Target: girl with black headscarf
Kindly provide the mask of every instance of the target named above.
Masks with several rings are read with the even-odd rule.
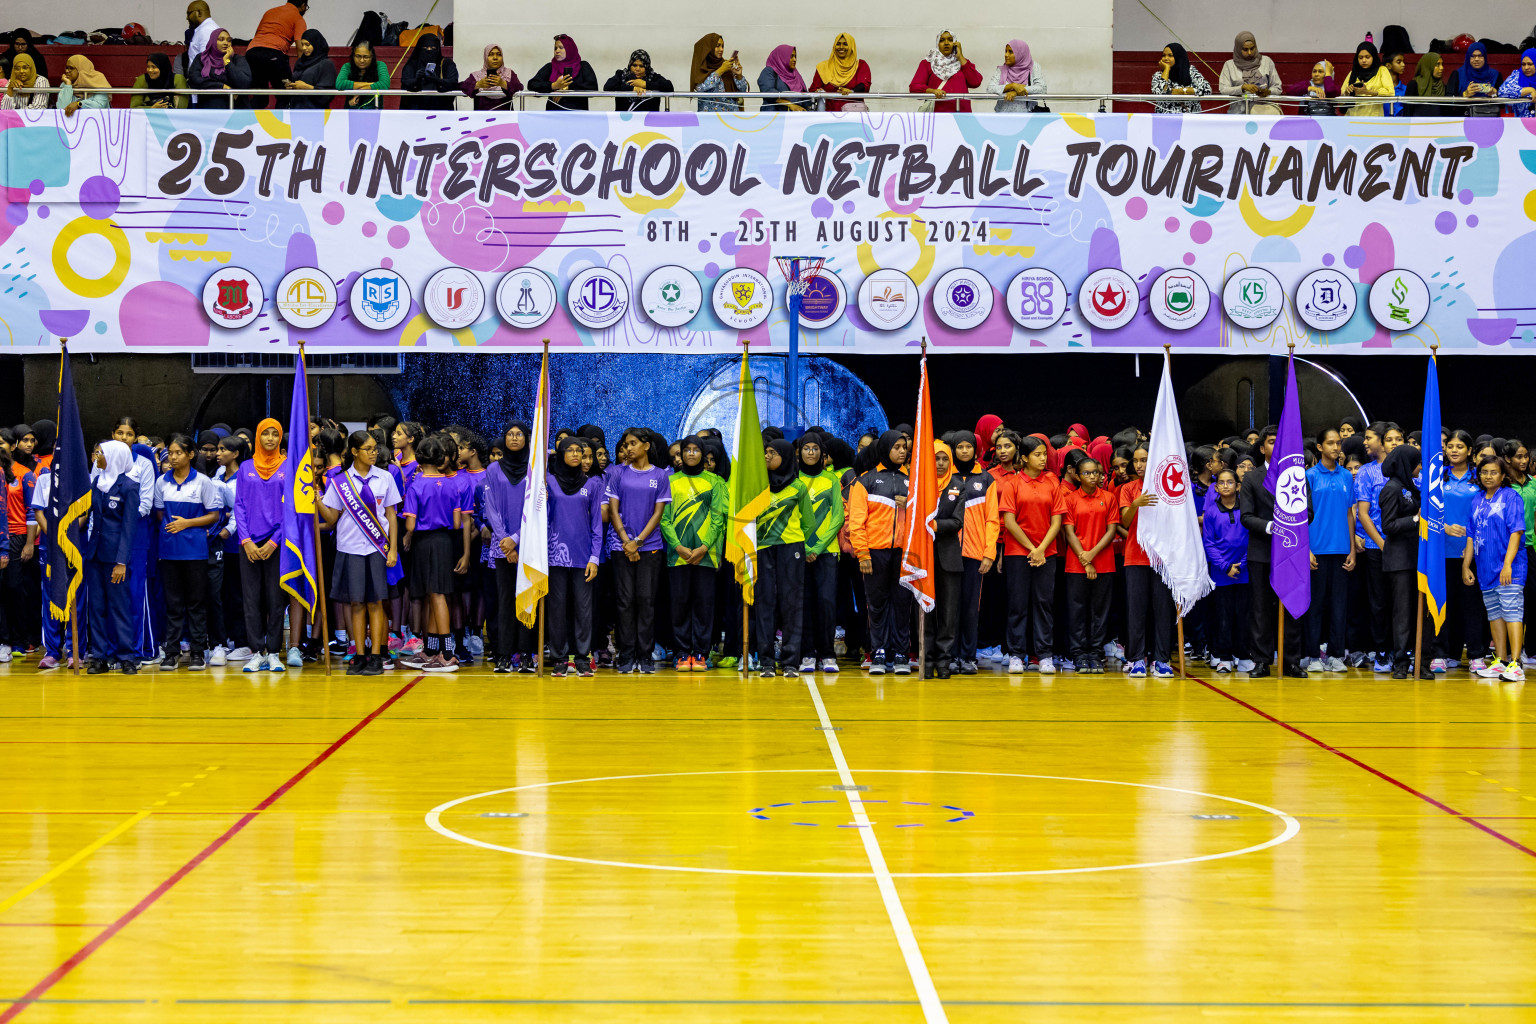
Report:
[[[809,491],[798,470],[793,446],[782,438],[770,441],[765,448],[769,495],[768,506],[757,516],[758,576],[755,585],[752,626],[762,678],[772,678],[779,671],[790,679],[799,675],[805,581],[806,525],[814,522]],[[782,637],[775,655],[775,635]]]
[[[548,535],[549,591],[545,601],[547,639],[552,657],[551,675],[560,676],[572,673],[584,677],[592,677],[595,667],[592,662],[594,587],[602,551],[604,486],[601,477],[587,475],[582,466],[586,458],[586,441],[573,435],[560,440],[548,461]],[[503,608],[511,598],[503,599]]]
[[[145,73],[141,74],[133,83],[133,89],[156,90],[184,89],[188,87],[184,76],[173,72],[171,61],[166,54],[157,52],[148,55]],[[134,94],[130,100],[130,107],[165,108],[188,108],[189,95],[169,92],[146,92]]]
[[[1357,46],[1353,65],[1340,90],[1341,95],[1348,97],[1371,96],[1394,96],[1396,92],[1396,83],[1387,67],[1383,64],[1374,43],[1366,41]],[[1383,115],[1383,106],[1379,103],[1366,103],[1344,108],[1346,116],[1365,117],[1379,117]]]
[[[28,30],[19,28],[11,34],[10,43],[6,50],[0,53],[0,64],[8,70],[13,66],[15,57],[24,54],[30,58],[37,76],[45,79],[48,74],[46,59],[38,49]]]
[[[1380,493],[1381,532],[1386,542],[1382,551],[1382,568],[1390,594],[1393,678],[1408,679],[1415,635],[1416,583],[1418,557],[1420,497],[1417,476],[1421,461],[1421,450],[1409,444],[1403,444],[1391,450],[1382,465],[1382,474],[1386,481]],[[1418,676],[1423,679],[1433,678],[1427,662],[1419,667]]]
[[[835,459],[836,439],[813,431],[808,431],[795,442],[795,461],[797,470],[810,495],[811,517],[805,525],[806,541],[803,647],[804,653],[800,666],[802,672],[836,673],[838,669],[835,651],[840,544],[838,538],[844,524],[841,478]]]
[[[650,56],[645,49],[636,49],[631,54],[627,66],[616,71],[603,86],[604,91],[626,94],[616,97],[615,102],[615,111],[656,111],[660,109],[659,97],[641,98],[653,93],[668,93],[674,90],[671,81],[653,69]]]
[[[876,464],[855,481],[849,491],[848,518],[850,540],[864,578],[870,620],[871,674],[909,674],[908,625],[911,614],[909,593],[900,585],[900,569],[908,493],[907,463],[911,445],[900,430],[886,430],[872,446]]]
[[[491,535],[488,542],[496,584],[497,623],[495,642],[496,657],[492,662],[493,672],[509,672],[515,669],[532,672],[536,666],[535,633],[517,619],[515,599],[519,536],[530,461],[529,441],[531,432],[526,422],[512,421],[503,433],[504,456],[485,472],[482,511]]]
[[[402,87],[406,90],[430,95],[401,97],[400,109],[421,110],[454,110],[454,99],[452,95],[460,93],[460,78],[452,58],[444,55],[439,37],[433,33],[426,33],[420,37],[402,71]]]
[[[715,619],[715,585],[725,538],[729,497],[724,479],[706,469],[705,448],[701,438],[687,434],[678,441],[680,466],[670,477],[671,502],[663,510],[660,528],[666,544],[676,671],[705,671]]]
[[[1163,48],[1158,67],[1151,80],[1151,92],[1155,94],[1195,97],[1211,95],[1211,87],[1199,70],[1192,66],[1185,48],[1180,43],[1171,43]],[[1202,107],[1197,99],[1185,99],[1159,102],[1154,102],[1154,111],[1161,113],[1199,113]]]
[[[284,81],[285,88],[295,93],[317,90],[331,90],[336,88],[337,70],[330,58],[328,41],[318,29],[308,29],[303,33],[298,46],[299,56],[292,69],[291,76]],[[326,96],[318,97],[295,95],[285,98],[284,105],[293,109],[321,109],[331,106],[336,97]]]

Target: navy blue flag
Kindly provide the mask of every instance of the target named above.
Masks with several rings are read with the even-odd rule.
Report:
[[[1441,420],[1436,357],[1432,355],[1429,363],[1421,435],[1425,445],[1420,478],[1421,509],[1419,519],[1420,540],[1417,571],[1418,589],[1423,593],[1437,635],[1445,622],[1447,594],[1444,522],[1443,449],[1432,440],[1441,436]]]
[[[82,431],[67,349],[61,355],[56,422],[58,433],[51,468],[52,478],[47,512],[48,528],[47,591],[51,619],[68,623],[74,611],[74,600],[83,578],[84,552],[91,499],[91,469]]]

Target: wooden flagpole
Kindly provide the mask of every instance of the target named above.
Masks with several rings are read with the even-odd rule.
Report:
[[[1278,625],[1276,658],[1277,676],[1283,678],[1284,674],[1285,624],[1285,608],[1283,599],[1279,599],[1277,594],[1278,618]]]
[[[1188,677],[1185,652],[1184,631],[1184,618],[1182,614],[1177,617],[1177,646],[1179,658],[1180,676],[1187,679]]]
[[[324,581],[324,571],[318,506],[321,499],[320,490],[324,480],[324,467],[318,467],[315,471],[315,500],[317,507],[312,516],[316,566],[316,608],[311,617],[311,625],[319,624],[317,635],[321,642],[325,675],[331,675],[330,641]],[[305,360],[305,342],[301,340],[298,344],[301,363],[305,370],[305,392],[306,422],[309,414],[309,407],[307,387],[307,364]],[[359,657],[364,649],[363,638],[357,638]],[[313,468],[314,457],[312,447],[308,454]]]
[[[545,670],[545,625],[544,598],[541,597],[538,602],[536,611],[537,625],[537,676],[543,677]]]
[[[79,646],[79,628],[76,592],[70,594],[68,624],[71,635],[71,649],[73,672],[77,677],[80,673],[81,665]],[[64,362],[67,358],[67,338],[60,337],[61,353],[60,380],[62,382]],[[55,421],[56,425],[63,422],[62,409],[62,395],[60,395]],[[58,525],[57,521],[53,524],[55,532],[55,547],[60,536],[58,529]],[[84,575],[84,560],[82,556],[80,575]],[[56,476],[50,487],[56,487],[58,482]],[[57,459],[57,451],[54,457]]]
[[[536,649],[537,676],[541,678],[545,675],[545,599],[541,596],[536,607],[537,636]],[[542,344],[543,367],[541,374],[540,390],[544,393],[544,406],[543,413],[545,429],[544,438],[547,447],[549,442],[548,431],[550,395],[546,390],[548,384],[547,373],[550,339],[545,337]],[[542,466],[546,457],[545,453],[535,452],[530,456],[537,461],[530,462],[530,466]],[[548,502],[546,497],[546,520],[548,512]],[[549,585],[546,576],[546,590]],[[535,436],[539,432],[536,425]],[[536,407],[536,416],[539,411]]]
[[[928,677],[926,643],[926,612],[922,609],[920,601],[915,601],[918,613],[917,651],[919,662],[919,679],[925,681]],[[911,490],[916,481],[916,458],[920,456],[915,450],[909,452],[908,461],[909,474],[908,478],[909,500],[907,511],[909,519],[914,513],[910,504]],[[927,338],[922,336],[920,359],[926,360]],[[931,564],[928,572],[935,572],[936,564]],[[928,452],[926,457],[933,457],[932,452]],[[937,595],[936,578],[935,581],[935,595]],[[925,365],[922,372],[926,372]],[[920,407],[918,413],[922,412]]]
[[[742,649],[739,669],[742,674],[749,673],[749,654],[750,650],[749,631],[750,626],[749,617],[750,604],[745,598],[745,588],[738,586],[742,600]],[[739,456],[740,422],[740,412],[742,396],[738,393],[738,423],[737,428],[738,450],[734,455]],[[750,359],[750,339],[742,338],[744,359]],[[755,565],[756,559],[756,550],[750,554],[743,552],[743,557],[751,559]],[[750,573],[755,583],[756,572]]]
[[[1425,604],[1425,596],[1423,590],[1419,589],[1417,597],[1417,613],[1414,656],[1412,670],[1415,677],[1423,675],[1421,668],[1424,664],[1422,660],[1423,652],[1423,627]],[[1431,344],[1431,358],[1433,364],[1439,347],[1437,342]],[[1451,583],[1447,579],[1446,590],[1448,591]],[[1421,516],[1423,512],[1421,495]]]

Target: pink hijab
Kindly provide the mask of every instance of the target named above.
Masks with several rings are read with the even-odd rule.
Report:
[[[1020,39],[1011,39],[1008,44],[1013,50],[1015,58],[1013,65],[998,65],[1000,85],[1017,84],[1028,85],[1033,65],[1031,52],[1027,43]]]
[[[802,92],[806,89],[804,79],[797,69],[790,69],[789,62],[796,49],[791,44],[780,44],[773,49],[766,60],[766,66],[775,73],[791,92]]]

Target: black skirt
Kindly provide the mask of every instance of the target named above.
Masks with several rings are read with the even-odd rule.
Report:
[[[375,552],[364,555],[339,553],[336,557],[331,584],[330,600],[341,603],[373,603],[385,601],[390,596],[384,556]]]
[[[453,570],[456,559],[454,541],[459,532],[450,528],[416,532],[412,535],[408,583],[412,599],[421,599],[433,594],[447,595],[455,592],[456,576]]]

